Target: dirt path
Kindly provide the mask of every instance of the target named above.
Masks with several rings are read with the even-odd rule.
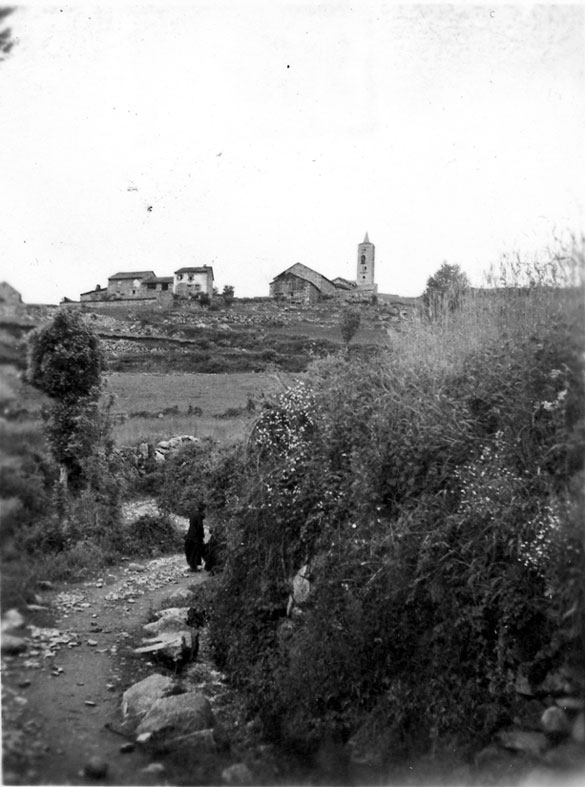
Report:
[[[153,761],[139,746],[127,754],[119,750],[126,740],[106,725],[118,726],[122,692],[130,685],[158,669],[142,656],[136,656],[133,651],[152,610],[158,608],[173,591],[204,582],[208,575],[188,571],[183,554],[130,562],[106,572],[99,579],[44,591],[43,600],[49,611],[32,610],[23,633],[29,645],[25,653],[3,659],[2,679],[5,753],[4,784],[87,784],[96,782],[83,774],[83,767],[93,755],[108,762],[108,776],[100,783],[121,785],[166,783],[162,771],[144,771]]]

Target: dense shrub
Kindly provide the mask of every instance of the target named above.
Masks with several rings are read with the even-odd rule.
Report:
[[[449,325],[421,328],[419,352],[390,352],[375,362],[357,357],[335,357],[315,364],[305,383],[289,390],[260,412],[245,449],[233,458],[233,480],[225,495],[227,558],[210,618],[216,656],[274,734],[307,748],[331,733],[345,737],[384,716],[395,752],[402,742],[423,746],[445,735],[487,733],[511,708],[515,678],[522,669],[536,682],[568,651],[584,654],[584,619],[582,501],[585,402],[581,303],[566,292],[543,294],[534,291],[520,315],[514,295],[503,294],[485,309],[474,303],[470,311],[449,312]],[[286,618],[292,575],[308,563],[314,589],[304,609]],[[431,357],[422,350],[427,339],[439,351]],[[416,341],[416,328],[406,338]]]

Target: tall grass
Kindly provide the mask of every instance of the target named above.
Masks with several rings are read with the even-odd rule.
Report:
[[[249,692],[251,706],[278,738],[309,748],[332,733],[345,739],[360,730],[365,739],[377,729],[386,758],[412,745],[425,747],[442,736],[485,735],[514,707],[513,679],[523,669],[535,683],[566,658],[585,655],[585,549],[582,520],[585,437],[585,319],[582,288],[535,280],[529,288],[514,285],[469,294],[458,311],[446,311],[430,320],[423,315],[388,340],[388,352],[369,362],[358,355],[317,361],[302,384],[276,399],[257,419],[245,450],[234,456],[231,484],[223,498],[227,562],[212,612],[212,634],[217,656],[237,684]],[[311,598],[293,619],[285,617],[292,575],[307,563],[312,583]]]
[[[566,288],[543,286],[529,288],[517,287],[510,281],[506,286],[472,291],[462,298],[460,308],[452,312],[446,309],[430,321],[421,310],[415,314],[413,319],[402,324],[399,331],[394,332],[388,337],[387,345],[393,357],[393,363],[402,368],[419,368],[431,369],[437,374],[453,372],[460,368],[467,355],[488,344],[507,341],[520,342],[538,334],[543,327],[570,316],[576,331],[582,331],[583,289],[578,287]]]
[[[153,418],[136,417],[114,426],[114,438],[118,446],[130,446],[137,445],[142,442],[155,442],[186,434],[202,438],[209,437],[218,442],[225,444],[235,442],[243,438],[248,427],[249,421],[243,418],[219,420],[215,418],[184,415],[179,414]]]

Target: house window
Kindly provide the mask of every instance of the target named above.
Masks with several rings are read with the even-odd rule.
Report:
[[[181,274],[177,274],[177,279],[178,281],[182,281],[183,277],[183,275]]]
[[[156,283],[148,283],[147,285],[147,289],[150,290],[156,290]]]
[[[168,283],[164,283],[161,285],[161,289],[164,291],[168,291],[168,287],[169,287]]]

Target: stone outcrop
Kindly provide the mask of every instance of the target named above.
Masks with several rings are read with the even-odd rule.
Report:
[[[19,635],[20,631],[23,627],[25,622],[23,617],[17,609],[10,609],[3,614],[1,622],[1,651],[3,655],[10,656],[17,655],[27,650],[28,645],[25,639]]]
[[[169,677],[167,677],[156,673],[135,684],[125,691],[122,698],[122,712],[123,716],[126,721],[140,721],[146,714],[157,700],[164,698],[172,694],[177,683]]]
[[[178,629],[171,626],[165,630],[161,631],[152,638],[145,638],[142,646],[133,651],[138,654],[146,654],[160,658],[175,665],[176,669],[181,667],[196,657],[198,646],[198,634],[192,630],[186,628]]]
[[[175,631],[183,629],[188,625],[189,613],[189,607],[184,607],[178,608],[174,607],[165,609],[158,613],[157,619],[151,623],[146,624],[142,627],[146,632],[153,635],[158,634],[164,631],[175,630]]]
[[[210,729],[214,726],[214,719],[210,704],[206,697],[195,692],[188,692],[183,694],[156,699],[136,729],[137,736],[143,735],[147,733],[158,736],[175,737]]]
[[[299,570],[289,581],[290,587],[290,593],[287,608],[287,616],[293,616],[302,612],[303,607],[308,603],[312,590],[312,583],[311,570],[309,564],[305,564]]]
[[[550,671],[539,685],[533,685],[523,676],[516,680],[517,710],[513,723],[497,731],[491,743],[475,755],[476,766],[485,767],[493,760],[505,763],[505,755],[520,757],[536,769],[544,769],[544,775],[550,769],[557,771],[572,771],[585,767],[585,671],[566,664],[557,669]]]
[[[198,438],[191,435],[182,435],[159,442],[156,446],[154,452],[154,460],[159,463],[163,462],[170,456],[181,448],[188,444],[198,442]]]
[[[175,679],[158,674],[154,674],[130,687],[124,694],[122,700],[122,713],[126,727],[133,728],[137,743],[148,743],[164,749],[178,749],[186,745],[190,751],[205,752],[215,752],[217,748],[213,730],[215,722],[211,706],[207,698],[198,692],[186,689]]]

